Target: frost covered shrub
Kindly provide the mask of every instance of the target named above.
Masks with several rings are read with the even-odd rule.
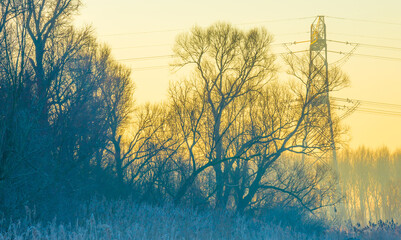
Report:
[[[130,201],[102,201],[94,200],[82,207],[81,215],[85,216],[72,223],[58,224],[56,220],[46,223],[31,223],[24,221],[16,221],[6,226],[1,226],[0,233],[0,240],[23,239],[71,239],[75,240],[86,239],[316,239],[315,237],[302,233],[298,233],[292,230],[255,220],[222,212],[206,211],[199,212],[190,208],[182,208],[169,205],[160,206],[140,205]]]
[[[102,239],[106,240],[115,239],[232,239],[278,239],[282,240],[293,239],[401,239],[401,227],[394,223],[383,223],[371,224],[369,228],[351,227],[340,229],[328,228],[324,231],[310,222],[296,209],[284,211],[277,210],[264,213],[263,218],[249,218],[221,211],[198,211],[190,208],[176,207],[172,205],[154,206],[136,203],[131,200],[120,200],[108,201],[95,199],[81,206],[80,217],[71,222],[59,222],[56,218],[52,221],[41,223],[29,218],[18,220],[12,220],[10,224],[5,221],[6,215],[0,221],[0,240],[44,239],[49,240],[67,239],[72,240]]]
[[[275,207],[276,208],[265,209],[261,211],[260,217],[263,221],[271,223],[286,228],[299,232],[307,233],[311,233],[319,235],[327,231],[329,227],[327,225],[324,219],[312,215],[305,210],[300,208],[292,207],[285,208]]]
[[[401,225],[400,225],[396,223],[392,220],[388,221],[384,221],[380,220],[376,223],[368,221],[370,222],[365,226],[361,226],[359,223],[355,225],[350,224],[350,226],[348,226],[348,230],[349,228],[348,234],[352,236],[357,236],[362,239],[380,239],[393,240],[391,239],[397,240],[401,239]]]

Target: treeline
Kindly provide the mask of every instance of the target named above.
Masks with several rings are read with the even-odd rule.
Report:
[[[44,213],[53,212],[57,209],[65,209],[64,213],[69,213],[68,209],[73,207],[74,202],[69,200],[97,193],[102,195],[111,192],[114,179],[105,166],[106,157],[104,153],[119,125],[125,120],[130,105],[133,87],[130,77],[130,70],[124,67],[113,60],[107,47],[98,44],[90,28],[76,29],[71,24],[71,17],[78,9],[80,2],[71,0],[49,1],[8,1],[1,1],[0,44],[0,171],[1,209],[7,215],[19,210],[25,206],[36,207]]]
[[[389,221],[393,220],[399,223],[401,222],[401,156],[401,151],[390,152],[387,148],[382,148],[374,150],[368,148],[362,147],[355,150],[342,151],[339,163],[340,177],[340,184],[342,193],[345,197],[343,205],[344,210],[341,217],[344,220],[351,220],[354,224],[359,223],[365,226],[370,221],[374,223],[380,220],[385,221]]]
[[[94,196],[118,198],[130,195],[136,200],[155,203],[170,202],[222,209],[232,209],[240,213],[260,213],[277,209],[297,209],[309,213],[338,202],[335,188],[337,179],[330,166],[314,160],[303,159],[301,155],[320,155],[331,150],[330,128],[327,119],[327,91],[337,90],[347,84],[348,78],[335,68],[330,69],[329,82],[307,80],[311,74],[315,76],[322,73],[323,69],[309,69],[308,58],[285,58],[289,79],[279,80],[279,67],[270,48],[272,37],[264,28],[242,31],[228,24],[218,23],[206,28],[195,27],[189,32],[178,36],[174,48],[175,58],[174,67],[188,69],[191,73],[186,78],[171,82],[168,101],[161,104],[139,106],[134,103],[134,86],[130,76],[130,70],[113,60],[108,48],[98,43],[90,28],[78,29],[71,25],[72,16],[78,11],[80,2],[75,0],[6,0],[1,2],[0,43],[0,210],[9,216],[23,212],[25,206],[45,216],[74,214],[74,204]],[[340,141],[342,132],[338,117],[333,113],[333,129],[336,140]]]

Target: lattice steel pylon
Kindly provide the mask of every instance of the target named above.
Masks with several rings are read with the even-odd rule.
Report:
[[[311,26],[310,39],[310,47],[309,52],[310,56],[309,69],[309,73],[307,85],[307,99],[310,98],[311,102],[308,108],[308,115],[306,119],[306,127],[313,125],[321,127],[320,135],[323,137],[319,139],[324,139],[329,142],[330,148],[322,151],[324,155],[328,151],[332,150],[332,164],[336,172],[338,172],[337,158],[333,124],[329,96],[329,73],[327,57],[326,26],[324,19],[324,16],[317,16]],[[307,145],[307,140],[305,140]]]

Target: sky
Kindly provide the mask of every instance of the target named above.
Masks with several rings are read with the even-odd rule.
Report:
[[[329,0],[310,0],[306,1],[292,0],[249,0],[245,1],[229,0],[205,0],[201,1],[185,0],[82,0],[83,6],[75,20],[76,26],[92,25],[100,41],[109,45],[115,58],[132,69],[132,78],[136,85],[135,97],[138,103],[153,102],[153,104],[167,99],[169,82],[177,79],[180,75],[172,73],[168,66],[171,61],[172,47],[177,34],[188,31],[194,25],[206,27],[218,21],[229,22],[241,29],[264,26],[274,37],[274,43],[278,44],[272,50],[277,53],[288,51],[278,43],[285,43],[308,40],[310,25],[317,15],[324,15],[327,28],[327,39],[344,43],[328,42],[329,51],[346,53],[352,50],[354,45],[345,43],[359,43],[352,55],[347,61],[341,61],[343,71],[350,75],[351,87],[332,94],[335,97],[360,100],[359,108],[343,120],[348,129],[349,146],[355,148],[363,145],[374,148],[386,146],[391,150],[401,148],[401,0],[395,0]],[[328,62],[333,63],[343,58],[345,54],[329,53]],[[309,44],[288,45],[291,50],[307,49]]]

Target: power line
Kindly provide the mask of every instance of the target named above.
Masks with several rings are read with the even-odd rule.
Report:
[[[377,109],[368,108],[358,107],[354,109],[354,111],[366,113],[377,114],[375,115],[393,116],[397,116],[401,117],[401,112],[393,111],[389,111]],[[340,110],[347,109],[348,107],[340,105],[334,104],[333,105],[334,109]]]
[[[284,45],[282,44],[287,45],[294,45],[302,43],[308,43],[311,41],[307,40],[303,40],[305,41],[296,41],[284,43],[279,43],[280,45]]]
[[[361,107],[357,107],[352,111],[357,111],[362,112],[376,114],[380,115],[395,116],[400,116],[401,118],[401,111],[394,111],[371,108]],[[335,104],[333,104],[333,107],[338,110],[342,110],[350,108],[349,107],[341,105]]]
[[[138,32],[134,32],[118,33],[112,34],[100,35],[103,37],[122,36],[127,35],[139,35],[146,34],[157,33],[172,32],[176,32],[186,30],[183,28],[179,28],[181,29],[174,29],[158,30],[148,31]]]
[[[133,58],[117,59],[117,61],[142,61],[153,60],[157,59],[170,58],[174,56],[175,55],[161,55],[157,56],[153,56],[139,57]],[[389,57],[373,55],[351,53],[351,54],[356,56],[373,58],[377,59],[390,60],[397,61],[401,61],[401,58]],[[289,52],[273,53],[279,55],[288,54],[292,54],[306,52],[309,50],[300,50],[298,51],[291,51]],[[350,54],[345,52],[337,51],[328,51],[328,52],[340,54],[345,55]],[[142,69],[152,69],[155,67],[161,67],[159,66],[150,66],[152,67],[147,67]],[[163,67],[168,67],[167,65]]]
[[[165,29],[148,31],[132,32],[119,33],[100,35],[103,37],[121,36],[128,35],[136,35],[149,34],[156,33],[173,32],[184,31],[188,29],[189,28],[175,28],[171,29]],[[314,18],[314,16],[310,16],[308,17],[289,18],[281,19],[277,19],[265,20],[252,22],[238,23],[233,25],[249,25],[254,24],[269,23],[284,22],[300,20],[309,19]],[[301,32],[304,33],[306,32]]]
[[[160,66],[155,66],[145,67],[135,68],[134,66],[133,70],[136,71],[144,71],[151,70],[166,69],[170,67],[171,66],[165,65],[158,65]]]
[[[355,99],[346,98],[334,97],[330,97],[332,100],[344,102],[351,103],[359,102],[363,104],[369,105],[373,105],[378,107],[391,108],[397,109],[401,110],[401,104],[387,103],[374,101]]]
[[[124,36],[131,35],[136,35],[147,34],[156,33],[171,32],[175,32],[189,30],[187,29],[172,29],[168,30],[163,30],[157,31],[159,30],[154,31],[140,32],[135,32],[119,33],[115,34],[99,35],[102,37]],[[305,34],[309,34],[309,32],[290,32],[288,33],[274,34],[275,37],[287,36],[294,35]]]
[[[341,20],[352,21],[364,22],[371,23],[381,24],[394,25],[401,26],[401,23],[395,22],[380,21],[367,19],[349,18],[341,17],[329,16],[325,16],[328,18]]]
[[[378,45],[371,44],[357,43],[345,41],[329,40],[326,41],[332,42],[345,44],[350,45],[354,45],[369,47],[379,48],[386,49],[396,50],[401,51],[401,48],[397,47],[390,46]]]
[[[253,22],[239,23],[234,25],[245,25],[258,24],[267,23],[282,22],[298,20],[303,20],[315,18],[315,16],[310,16],[308,17],[291,18],[280,19],[272,20],[266,20]]]
[[[101,35],[101,36],[106,37],[118,36],[131,35],[138,35],[147,34],[158,33],[173,32],[184,31],[189,28],[173,28],[171,29],[164,29],[148,31],[128,32]],[[292,21],[302,20],[314,18],[316,16],[309,16],[307,17],[290,18],[280,19],[276,19],[257,21],[252,22],[238,23],[234,25],[250,25],[254,24],[271,23],[285,22]],[[326,17],[334,19],[346,20],[351,21],[358,21],[374,23],[386,24],[397,25],[401,25],[401,23],[389,22],[385,22],[370,20],[362,19],[346,18],[340,17],[326,16]],[[304,33],[306,32],[301,32]]]
[[[118,61],[142,61],[167,58],[173,57],[175,55],[160,55],[158,56],[153,56],[139,57],[133,58],[119,59],[115,59]],[[167,68],[171,66],[167,65],[159,65],[157,66],[153,66],[137,68],[133,68],[135,71],[140,70],[140,71],[147,70],[152,70],[154,69]],[[309,50],[301,50],[299,51],[289,52],[273,53],[279,55],[287,54],[298,53],[306,52]]]
[[[275,53],[278,55],[293,54],[298,53],[309,52],[309,50],[300,50],[298,51],[293,51],[281,53]]]
[[[361,54],[353,53],[352,55],[356,56],[372,58],[384,60],[401,61],[401,58],[392,57],[380,56],[375,55]],[[339,51],[328,51],[328,52],[340,54],[344,55],[347,54],[347,53]]]
[[[388,103],[373,101],[363,100],[344,98],[335,97],[331,97],[332,100],[349,103],[353,104],[358,103],[362,105],[363,106],[361,107],[358,106],[355,110],[356,111],[367,113],[382,115],[391,116],[401,116],[401,104]],[[336,109],[343,110],[343,109],[347,109],[349,108],[345,105],[333,104],[334,105]],[[365,105],[367,105],[367,107],[363,107]]]
[[[354,47],[340,59],[332,63],[331,64],[331,65],[335,65],[340,66],[344,64],[352,55],[356,50],[358,46],[359,45],[354,45]]]
[[[134,61],[151,60],[165,58],[169,58],[175,56],[173,55],[160,55],[158,56],[153,56],[139,57],[133,58],[119,59],[116,60],[120,61]]]
[[[175,55],[160,55],[156,56],[149,56],[132,58],[118,59],[116,60],[121,61],[136,61],[149,60],[174,57],[173,56]],[[326,40],[328,41],[341,43],[353,45],[365,45],[377,47],[386,47],[392,49],[401,50],[401,48],[392,47],[375,45],[365,44],[346,42],[342,41],[330,40]],[[401,58],[388,57],[382,56],[359,54],[354,53],[353,55],[367,57],[391,60],[401,61]],[[272,46],[292,44],[296,44],[308,42],[310,41],[295,41],[293,42],[272,44]],[[327,51],[330,52],[340,54],[347,54],[347,53],[339,51]],[[299,50],[301,51],[290,52],[293,53],[298,53],[308,51],[306,50]],[[279,54],[288,54],[287,52],[285,53],[276,53]]]
[[[121,50],[126,49],[143,48],[156,47],[165,46],[171,46],[175,43],[166,43],[164,44],[145,45],[140,45],[125,47],[113,48],[113,50]],[[278,46],[284,44],[296,44],[304,42],[305,41],[300,41],[302,42],[293,42],[279,43],[275,43],[269,45],[273,47]],[[298,33],[294,33],[292,34],[296,34]],[[309,42],[308,40],[307,42]]]
[[[386,60],[397,61],[401,61],[401,58],[390,57],[382,56],[373,55],[363,54],[354,53],[353,55],[363,57],[373,58],[377,59]]]
[[[169,44],[162,44],[146,45],[141,45],[126,47],[113,48],[113,50],[129,49],[140,48],[158,47],[165,46],[170,46],[173,44],[171,43]]]
[[[329,33],[331,36],[331,34],[338,35],[354,37],[366,38],[382,40],[388,40],[397,41],[401,41],[401,38],[393,38],[379,37],[375,36],[361,35],[355,34],[339,33]]]
[[[393,116],[397,116],[401,117],[401,112],[389,111],[385,111],[376,109],[364,108],[357,108],[355,111],[363,112],[368,113],[376,114],[380,115]]]
[[[170,58],[175,56],[171,54],[168,55],[148,56],[138,57],[133,58],[117,59],[117,61],[135,61],[152,60],[157,59]],[[271,44],[271,46],[276,46],[286,44],[296,44],[305,42],[309,42],[307,41],[300,41],[302,42],[297,42],[281,43]],[[307,51],[309,50],[302,50],[293,52],[294,53],[298,53]],[[289,54],[286,52],[284,53],[273,53],[276,54]]]

